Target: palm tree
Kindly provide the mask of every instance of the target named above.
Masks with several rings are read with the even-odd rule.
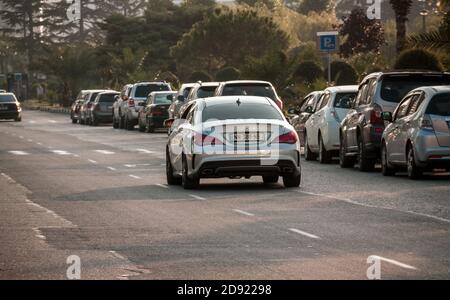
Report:
[[[413,0],[390,0],[390,3],[395,13],[396,24],[397,36],[397,52],[401,52],[404,48],[406,41],[406,23],[408,19],[407,16],[409,14],[412,4]]]

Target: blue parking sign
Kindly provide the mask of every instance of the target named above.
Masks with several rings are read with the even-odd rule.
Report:
[[[336,32],[320,32],[318,33],[319,41],[319,50],[325,52],[334,52],[338,50],[338,33]]]

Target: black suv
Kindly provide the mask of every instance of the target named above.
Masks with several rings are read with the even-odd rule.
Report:
[[[414,89],[423,86],[450,85],[450,73],[433,72],[423,71],[394,71],[396,72],[377,73],[373,73],[365,77],[359,86],[359,91],[352,108],[342,122],[340,132],[340,166],[344,168],[353,167],[357,161],[360,171],[370,171],[374,169],[374,165],[380,157],[381,137],[385,127],[382,117],[382,112],[386,111],[393,112],[402,98],[409,92]]]

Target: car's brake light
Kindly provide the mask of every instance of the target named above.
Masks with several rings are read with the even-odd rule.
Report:
[[[420,123],[420,128],[423,129],[427,130],[434,131],[434,127],[433,126],[432,121],[429,115],[424,115],[421,120]]]
[[[219,139],[209,135],[204,134],[200,134],[196,133],[193,138],[193,141],[196,145],[201,146],[206,146],[213,145],[211,146],[218,145],[223,145],[223,142]]]
[[[370,113],[370,123],[373,124],[384,124],[384,120],[382,118],[382,109],[379,105],[375,104]]]
[[[297,133],[295,131],[291,131],[287,133],[282,135],[281,135],[273,140],[272,143],[285,144],[293,144],[297,143],[298,139]]]
[[[134,99],[130,98],[127,103],[128,103],[128,107],[135,107],[135,103]]]

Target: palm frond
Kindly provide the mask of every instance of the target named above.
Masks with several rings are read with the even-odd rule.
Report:
[[[450,33],[442,30],[437,30],[429,32],[410,36],[407,41],[409,46],[412,47],[423,48],[431,50],[450,51]]]

